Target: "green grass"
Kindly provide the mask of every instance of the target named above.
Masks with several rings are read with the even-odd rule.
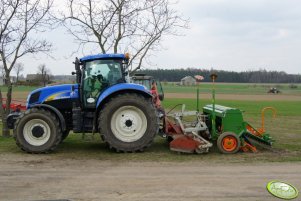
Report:
[[[290,84],[263,84],[241,83],[217,83],[215,84],[216,90],[216,92],[222,94],[266,94],[270,87],[277,87],[281,92],[281,94],[294,95],[301,95],[301,84],[296,84],[298,88],[294,89],[290,88]],[[212,84],[210,83],[200,83],[199,86],[178,86],[174,83],[165,83],[164,82],[163,87],[165,93],[196,93],[197,88],[199,87],[201,93],[211,93],[212,88]]]
[[[275,161],[279,162],[284,161],[301,161],[301,129],[300,125],[301,119],[300,113],[301,109],[300,103],[292,101],[288,102],[274,101],[263,101],[259,102],[253,101],[218,101],[218,104],[222,104],[227,106],[236,107],[245,110],[244,118],[254,126],[259,128],[261,125],[260,113],[261,107],[270,106],[277,108],[278,114],[274,121],[271,117],[271,113],[267,112],[266,123],[266,128],[271,135],[276,141],[274,145],[274,151],[270,151],[262,150],[258,153],[240,153],[232,155],[224,155],[219,153],[215,147],[210,150],[210,153],[201,155],[191,154],[180,154],[170,151],[168,145],[162,137],[156,137],[154,144],[143,153],[117,153],[110,151],[100,139],[97,133],[95,139],[91,141],[82,140],[81,134],[71,134],[58,148],[51,156],[58,159],[70,158],[75,159],[94,159],[116,161],[155,161],[159,162],[166,161],[175,161],[179,162],[196,161],[220,163],[229,162],[235,163],[242,162]],[[13,153],[21,156],[24,154],[15,144],[14,139],[0,137],[0,153]],[[165,107],[170,108],[174,105],[183,102],[187,104],[187,109],[195,109],[195,101],[190,99],[176,100],[167,99],[164,102]],[[201,100],[201,106],[211,102],[208,100]]]
[[[274,147],[293,153],[297,151],[300,155],[297,159],[301,161],[301,104],[297,101],[239,101],[221,100],[217,100],[217,104],[238,108],[244,111],[244,119],[250,123],[257,128],[261,127],[261,109],[265,107],[272,106],[277,110],[277,114],[275,119],[272,118],[272,112],[268,111],[266,113],[266,117],[265,126],[267,130],[276,141]],[[187,110],[195,110],[196,101],[192,99],[166,99],[164,102],[164,106],[167,108],[171,108],[171,106],[176,104],[185,103]],[[200,108],[207,104],[211,104],[209,100],[200,100]]]
[[[40,87],[34,86],[13,86],[13,92],[29,92],[34,90]],[[6,92],[7,91],[7,87],[5,86],[0,86],[0,88],[2,92]]]
[[[277,115],[286,116],[300,116],[301,114],[301,105],[299,101],[244,101],[222,100],[216,100],[216,104],[224,105],[230,107],[238,108],[244,111],[245,115],[251,115],[251,116],[260,114],[262,108],[270,106],[275,107],[277,111]],[[188,110],[196,110],[196,100],[194,99],[165,99],[163,102],[164,107],[167,108],[171,108],[176,105],[179,104],[185,103],[187,111]],[[203,99],[199,101],[200,106],[200,110],[204,105],[208,104],[211,104],[211,100],[203,100]],[[269,113],[268,111],[267,114]]]
[[[244,153],[240,152],[232,155],[225,155],[219,153],[216,147],[211,148],[209,154],[181,154],[170,151],[167,143],[160,137],[156,137],[154,144],[143,153],[116,153],[108,149],[98,136],[95,137],[94,141],[84,141],[80,134],[71,134],[58,148],[55,152],[48,154],[54,159],[59,159],[63,160],[67,158],[79,160],[85,159],[108,160],[113,162],[122,161],[126,162],[131,161],[137,162],[141,161],[160,162],[206,162],[223,163],[228,162],[233,163],[248,162],[246,163],[259,162],[274,162],[301,161],[300,154],[300,150],[294,150],[298,149],[297,145],[292,147],[286,145],[280,146],[276,144],[275,151],[271,151],[261,150],[257,153]],[[17,147],[13,139],[0,137],[0,155],[4,153],[9,153],[21,156],[26,154]],[[286,144],[293,145],[292,141],[288,141]]]

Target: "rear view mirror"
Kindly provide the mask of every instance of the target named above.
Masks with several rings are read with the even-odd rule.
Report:
[[[78,58],[76,57],[74,64],[75,64],[75,68],[76,72],[80,71],[80,62]]]
[[[80,83],[81,81],[81,75],[80,66],[80,62],[78,58],[76,57],[74,64],[75,64],[75,72],[72,72],[72,75],[76,75],[76,79],[77,83]]]

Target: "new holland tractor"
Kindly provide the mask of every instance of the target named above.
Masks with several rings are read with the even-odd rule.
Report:
[[[100,133],[101,137],[108,146],[118,152],[132,152],[141,151],[150,146],[159,128],[159,120],[156,109],[153,103],[151,92],[144,86],[132,83],[128,83],[129,76],[128,67],[129,56],[126,54],[99,54],[87,56],[74,61],[75,66],[76,84],[69,84],[53,86],[49,86],[37,89],[31,92],[27,99],[26,111],[21,113],[12,113],[8,118],[8,123],[14,130],[14,137],[18,146],[23,150],[30,153],[46,153],[54,150],[68,135],[71,130],[75,133]]]

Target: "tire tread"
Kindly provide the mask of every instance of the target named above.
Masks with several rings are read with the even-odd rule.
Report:
[[[100,111],[98,120],[99,124],[98,128],[100,133],[101,139],[106,143],[109,148],[110,149],[115,151],[116,152],[132,153],[137,152],[142,152],[146,149],[152,145],[155,136],[158,132],[159,128],[159,119],[157,116],[157,112],[155,108],[150,99],[145,98],[144,96],[132,93],[124,93],[126,94],[121,94],[116,96],[112,98],[106,103],[101,111]],[[143,145],[138,146],[134,149],[131,149],[123,147],[118,147],[114,146],[114,142],[113,142],[105,136],[105,126],[102,125],[102,122],[104,122],[104,119],[107,118],[109,112],[112,112],[107,109],[109,105],[113,102],[118,101],[120,101],[121,97],[126,98],[124,99],[135,97],[133,98],[138,99],[143,102],[144,102],[144,105],[149,105],[152,114],[156,114],[150,116],[151,120],[149,121],[153,122],[157,122],[152,126],[151,130],[152,134],[146,141]]]
[[[28,153],[34,154],[38,154],[49,153],[55,150],[62,140],[62,133],[59,121],[54,114],[47,110],[40,108],[32,108],[25,111],[25,112],[21,114],[19,118],[16,120],[14,129],[13,134],[14,140],[15,138],[16,145],[22,149],[24,151]],[[17,135],[17,131],[18,123],[19,125],[21,119],[33,113],[38,113],[49,116],[54,123],[55,127],[57,133],[56,138],[53,144],[48,149],[41,151],[34,151],[20,142],[20,140]]]

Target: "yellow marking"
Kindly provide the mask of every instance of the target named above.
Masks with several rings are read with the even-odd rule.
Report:
[[[56,93],[47,97],[45,101],[52,101],[53,100],[58,96],[66,92],[65,90],[64,92],[62,92]]]

